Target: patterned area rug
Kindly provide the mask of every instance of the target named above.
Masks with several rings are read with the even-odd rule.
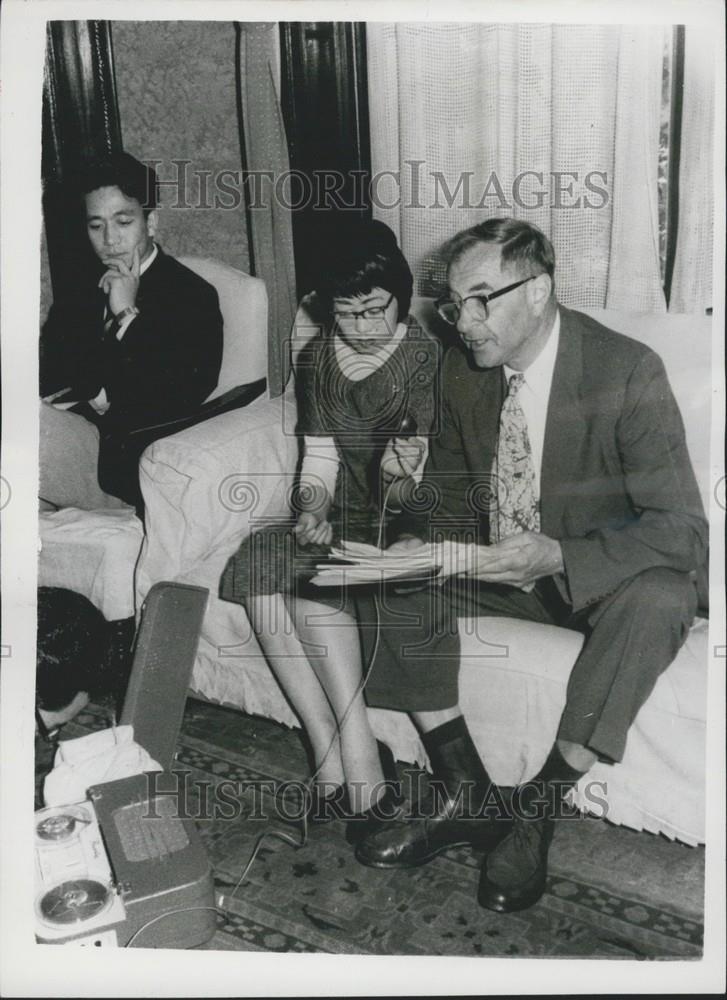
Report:
[[[344,837],[344,822],[337,820],[311,829],[302,847],[300,826],[282,823],[276,808],[281,783],[307,776],[306,759],[298,733],[271,722],[192,700],[188,702],[177,757],[190,813],[195,816],[214,869],[219,908],[217,933],[204,949],[378,955],[648,958],[698,958],[702,955],[701,884],[704,851],[610,826],[602,820],[561,821],[555,838],[547,893],[531,910],[500,916],[477,906],[476,893],[481,857],[470,849],[453,849],[426,866],[409,871],[383,872],[358,865]],[[64,730],[66,739],[107,725],[104,708],[92,705]],[[37,800],[40,806],[41,779],[51,765],[51,749],[38,742],[36,754]],[[235,887],[262,833],[258,854],[243,883]],[[418,773],[399,768],[405,784]]]

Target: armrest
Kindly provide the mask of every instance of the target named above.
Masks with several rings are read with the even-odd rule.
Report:
[[[240,385],[204,403],[194,412],[155,424],[137,428],[128,432],[128,437],[132,439],[149,434],[149,443],[159,436],[167,436],[180,432],[201,422],[235,409],[241,408],[248,405],[260,396],[266,387],[268,381],[264,378],[251,383]]]
[[[171,436],[157,440],[144,451],[140,464],[140,484],[144,499],[146,536],[137,569],[137,593],[142,597],[154,582],[187,576],[197,564],[219,551],[229,556],[254,526],[288,515],[290,493],[298,461],[298,439],[289,429],[295,426],[293,395],[288,394],[274,399],[258,399],[248,407],[223,414]]]

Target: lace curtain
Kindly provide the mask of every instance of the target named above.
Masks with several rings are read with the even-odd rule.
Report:
[[[443,271],[437,248],[460,229],[492,216],[513,216],[533,222],[547,233],[556,248],[558,295],[563,304],[661,312],[666,308],[660,275],[657,176],[663,56],[666,26],[370,23],[367,29],[374,215],[391,225],[415,271],[418,294],[430,294],[442,287]]]

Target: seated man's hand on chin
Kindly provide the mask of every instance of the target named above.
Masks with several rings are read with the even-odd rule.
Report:
[[[125,309],[135,306],[140,280],[140,256],[138,247],[134,247],[130,267],[120,258],[108,264],[107,269],[98,282],[98,286],[102,288],[107,297],[109,310],[114,316]]]

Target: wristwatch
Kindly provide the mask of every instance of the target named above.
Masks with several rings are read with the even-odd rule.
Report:
[[[138,315],[141,311],[135,306],[127,306],[118,313],[114,315],[114,319],[117,324],[120,325],[129,317]]]

